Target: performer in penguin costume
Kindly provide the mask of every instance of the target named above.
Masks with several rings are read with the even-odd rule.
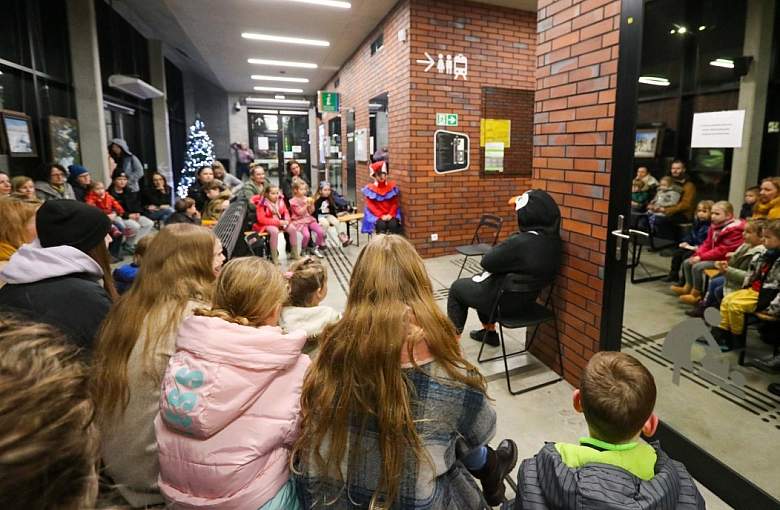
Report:
[[[519,231],[494,247],[483,256],[481,264],[485,272],[470,278],[463,278],[454,282],[450,289],[447,308],[448,316],[460,334],[464,328],[469,308],[475,308],[483,327],[470,333],[471,338],[480,342],[484,339],[489,345],[498,346],[499,340],[494,324],[488,323],[491,311],[505,275],[509,272],[526,276],[533,282],[548,282],[555,278],[561,262],[560,211],[552,197],[543,190],[529,190],[514,200]],[[502,298],[501,309],[504,314],[518,314],[538,298],[538,292],[508,294],[506,299]]]
[[[361,232],[369,234],[373,233],[382,234],[401,234],[401,215],[398,198],[400,191],[394,181],[389,181],[386,161],[373,162],[369,167],[371,175],[376,181],[367,185],[362,189],[365,199],[365,209]]]

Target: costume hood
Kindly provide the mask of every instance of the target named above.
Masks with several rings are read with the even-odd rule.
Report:
[[[558,237],[560,228],[560,212],[556,203],[550,195],[542,190],[530,190],[516,198],[515,206],[519,228],[521,232],[535,232],[541,235]]]

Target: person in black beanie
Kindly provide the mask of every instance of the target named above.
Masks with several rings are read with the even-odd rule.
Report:
[[[108,217],[98,209],[74,200],[58,200],[44,203],[36,214],[37,239],[19,249],[0,273],[0,280],[7,282],[0,290],[0,309],[21,313],[36,321],[50,324],[58,328],[89,355],[100,326],[113,301],[117,296],[111,275],[107,245],[111,223]]]
[[[551,196],[543,190],[530,190],[514,199],[519,231],[489,250],[482,258],[481,264],[485,272],[470,278],[463,278],[455,281],[450,288],[447,306],[448,316],[459,334],[463,331],[469,308],[475,308],[483,327],[470,333],[470,338],[497,347],[500,342],[494,324],[490,322],[490,313],[506,273],[518,274],[532,283],[550,283],[560,269],[562,246],[559,230],[561,221],[559,208]],[[520,314],[538,298],[538,292],[517,293],[502,299],[501,310],[507,314]]]

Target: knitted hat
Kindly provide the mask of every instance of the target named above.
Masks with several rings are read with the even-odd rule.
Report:
[[[88,251],[102,242],[110,230],[111,222],[107,215],[96,208],[74,200],[51,200],[44,203],[36,213],[36,229],[41,246],[45,248],[64,245],[71,246],[84,252]]]
[[[75,179],[77,177],[84,174],[89,173],[89,170],[83,166],[74,164],[69,166],[68,169],[71,178]]]
[[[120,177],[124,177],[126,178],[128,177],[125,171],[120,168],[116,168],[113,172],[111,177],[113,181],[114,180]]]

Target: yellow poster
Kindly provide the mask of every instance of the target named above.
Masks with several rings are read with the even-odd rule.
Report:
[[[511,128],[511,120],[507,119],[480,119],[480,146],[483,147],[488,143],[502,143],[505,148],[510,148]]]

